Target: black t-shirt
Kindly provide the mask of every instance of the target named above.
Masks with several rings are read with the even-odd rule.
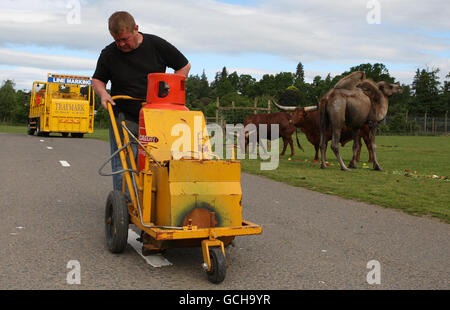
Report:
[[[170,43],[155,35],[145,34],[141,33],[143,36],[143,40],[139,47],[129,52],[123,52],[119,50],[114,42],[104,48],[99,57],[93,78],[100,80],[106,84],[111,80],[111,96],[118,95],[127,95],[132,97],[145,99],[147,90],[147,75],[150,73],[164,73],[168,66],[176,71],[187,65],[188,61],[182,53]],[[116,103],[115,112],[120,111],[128,115],[131,120],[138,121],[141,104],[137,101],[117,100]]]

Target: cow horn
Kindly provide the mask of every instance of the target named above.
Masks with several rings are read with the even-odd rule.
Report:
[[[304,111],[306,112],[313,111],[317,110],[317,106],[306,106],[308,107],[304,107]]]
[[[279,109],[287,111],[293,111],[298,107],[286,106],[282,106],[278,104],[274,101],[273,102]]]

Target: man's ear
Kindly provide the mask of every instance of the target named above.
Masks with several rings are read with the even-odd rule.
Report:
[[[138,25],[135,25],[134,31],[138,32]]]

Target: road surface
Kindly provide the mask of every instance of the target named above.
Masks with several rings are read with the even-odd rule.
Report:
[[[170,249],[164,255],[170,266],[153,267],[129,244],[123,254],[112,254],[105,248],[104,225],[104,205],[112,184],[111,178],[98,176],[97,170],[108,156],[109,144],[100,140],[33,136],[0,133],[0,204],[1,208],[0,225],[0,289],[167,289],[174,290],[247,289],[290,290],[313,289],[450,289],[450,225],[432,219],[415,217],[397,211],[298,188],[253,175],[242,173],[243,205],[243,217],[263,226],[263,235],[237,237],[233,245],[227,248],[228,269],[225,281],[218,285],[211,284],[201,269],[202,255],[200,248]]]

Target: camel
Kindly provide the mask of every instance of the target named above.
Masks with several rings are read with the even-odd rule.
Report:
[[[321,139],[320,144],[322,160],[321,165],[322,169],[327,168],[324,161],[326,146],[326,132],[329,126],[331,126],[332,134],[332,142],[331,147],[339,162],[341,169],[346,171],[350,168],[356,168],[357,151],[360,147],[359,129],[366,124],[369,126],[369,140],[373,154],[373,169],[383,171],[377,160],[376,153],[375,136],[378,123],[384,119],[388,110],[388,98],[394,94],[402,92],[402,88],[396,84],[390,84],[384,81],[376,83],[371,80],[365,78],[365,74],[355,73],[345,77],[336,84],[338,88],[335,87],[326,93],[319,102]],[[353,141],[353,156],[348,169],[343,162],[339,150],[339,143],[342,129],[346,126],[350,126],[352,129]]]

